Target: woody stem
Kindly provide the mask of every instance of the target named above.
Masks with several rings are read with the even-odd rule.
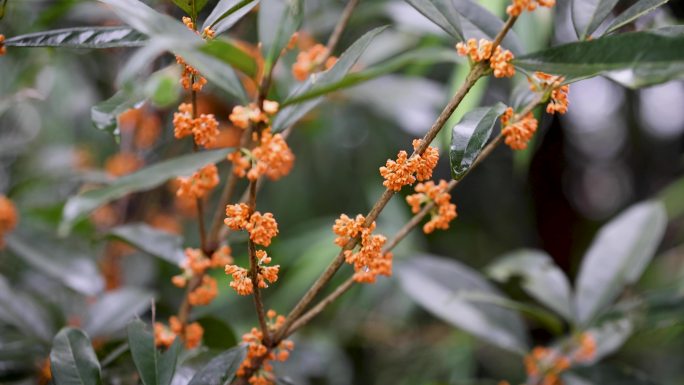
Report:
[[[256,253],[256,247],[251,238],[248,241],[248,248],[250,264],[250,269],[249,273],[253,288],[253,297],[258,319],[264,338],[264,344],[269,345],[271,338],[266,319],[264,307],[261,296],[258,277],[259,275],[259,262]],[[248,204],[251,215],[255,212],[256,206],[256,181],[250,181],[249,188],[249,199]]]

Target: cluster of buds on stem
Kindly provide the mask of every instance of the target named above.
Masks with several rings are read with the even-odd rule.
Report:
[[[530,89],[534,92],[542,94],[544,96],[544,100],[549,99],[549,102],[546,108],[547,113],[552,114],[557,113],[562,115],[566,113],[568,109],[568,101],[569,85],[563,85],[565,78],[560,76],[556,76],[540,72],[535,72],[534,77],[527,79],[530,83]]]
[[[448,192],[448,184],[445,180],[441,180],[437,186],[433,181],[417,184],[415,188],[416,193],[406,197],[406,201],[411,207],[413,213],[417,214],[421,209],[424,204],[432,203],[435,205],[430,212],[431,218],[423,227],[423,231],[427,234],[431,233],[436,229],[446,230],[449,226],[449,222],[457,217],[456,209],[456,205],[451,203],[451,196]]]
[[[189,177],[181,177],[177,178],[179,185],[177,192],[177,195],[183,197],[200,199],[204,197],[219,184],[218,168],[213,164],[209,164],[199,170]]]
[[[360,245],[358,250],[344,250],[345,261],[353,266],[355,272],[353,278],[356,282],[365,283],[375,283],[377,275],[392,276],[392,252],[383,252],[382,249],[387,239],[385,236],[372,234],[376,226],[375,221],[366,227],[365,225],[366,219],[363,215],[358,215],[353,219],[343,213],[333,226],[333,231],[338,237],[334,240],[337,245],[344,248],[350,241],[358,237],[360,238]]]
[[[251,181],[255,181],[263,175],[272,180],[277,180],[289,174],[294,164],[295,157],[284,138],[281,134],[274,134],[267,128],[262,131],[259,140],[259,144],[251,150],[244,149],[236,151],[228,155],[228,159],[233,163],[233,173],[239,177],[246,177]]]
[[[298,55],[295,63],[292,68],[293,76],[299,81],[303,81],[307,79],[309,75],[316,72],[321,67],[326,70],[330,69],[337,62],[337,58],[329,55],[329,51],[328,48],[321,44],[316,44],[305,51],[301,51]]]
[[[555,0],[513,0],[512,4],[508,6],[506,10],[507,14],[513,17],[517,17],[524,11],[533,11],[539,6],[551,8],[555,5]]]
[[[252,328],[250,332],[246,333],[242,338],[247,347],[247,356],[241,364],[237,372],[237,377],[244,377],[249,376],[248,382],[253,385],[273,385],[276,381],[273,371],[272,361],[276,361],[285,362],[289,357],[290,353],[294,348],[294,343],[289,340],[283,340],[275,348],[270,348],[264,345],[264,336],[262,331],[256,328]],[[267,323],[268,331],[272,333],[279,329],[285,322],[285,317],[277,314],[274,310],[270,310],[266,313],[268,318]]]
[[[192,135],[196,144],[200,146],[209,147],[216,141],[220,133],[218,126],[218,122],[213,114],[202,114],[198,117],[194,116],[193,106],[188,103],[183,103],[179,105],[178,112],[174,113],[173,121],[174,129],[174,136],[178,139]]]
[[[175,315],[169,318],[169,325],[167,326],[159,322],[155,323],[154,328],[155,344],[159,347],[168,348],[178,336],[184,341],[187,349],[192,349],[198,347],[201,342],[204,330],[200,324],[196,322],[184,325]]]
[[[511,77],[515,74],[515,69],[511,62],[514,58],[513,54],[508,50],[503,49],[499,44],[493,49],[494,43],[485,39],[480,39],[479,42],[475,39],[469,39],[466,43],[460,42],[456,45],[457,53],[462,56],[469,56],[473,62],[481,62],[488,61],[490,67],[493,71],[494,76],[498,78]]]
[[[400,191],[403,186],[407,185],[411,185],[417,181],[423,181],[432,178],[432,173],[438,162],[439,158],[439,152],[436,147],[428,146],[422,155],[414,154],[410,158],[405,150],[398,153],[397,160],[387,160],[386,165],[380,168],[380,173],[384,180],[383,185],[389,189],[395,191]],[[415,152],[422,144],[422,139],[414,139],[413,145]]]

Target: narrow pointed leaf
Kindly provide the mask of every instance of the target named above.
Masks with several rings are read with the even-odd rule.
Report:
[[[227,385],[231,383],[235,375],[246,355],[245,347],[237,346],[222,353],[215,357],[194,375],[189,384],[190,385]]]
[[[259,2],[259,0],[221,0],[215,7],[205,21],[202,28],[210,28],[214,30],[216,34],[220,34],[230,28],[255,7]]]
[[[383,31],[387,27],[378,27],[366,33],[347,49],[340,57],[333,67],[326,71],[310,76],[308,80],[298,87],[293,94],[286,99],[285,103],[313,89],[326,87],[339,81],[349,72],[356,63],[362,54],[370,44],[373,38]],[[319,97],[312,100],[283,108],[276,116],[273,123],[273,128],[274,132],[280,132],[293,124],[322,101],[323,97]]]
[[[446,32],[460,41],[465,40],[460,23],[460,19],[457,17],[448,18],[448,14],[443,13],[443,9],[450,7],[450,0],[406,0],[406,2],[415,8],[415,9],[441,28]]]
[[[135,30],[129,27],[76,27],[55,30],[45,31],[16,36],[10,38],[5,41],[5,46],[24,47],[52,47],[75,48],[103,48],[126,47],[137,47],[142,46],[146,43],[147,37]]]
[[[645,202],[633,206],[602,227],[583,258],[576,284],[575,302],[579,323],[588,324],[618,295],[625,285],[633,283],[640,277],[654,253],[664,234],[667,218],[663,205],[655,202]]]
[[[598,39],[561,45],[527,55],[513,61],[516,66],[529,71],[540,71],[564,76],[573,80],[609,73],[616,76],[640,76],[644,81],[634,83],[640,86],[684,77],[684,36],[679,29],[634,32],[608,36]]]
[[[280,54],[282,50],[288,43],[293,33],[299,29],[303,21],[304,5],[303,0],[262,0],[260,5],[258,23],[259,40],[262,44],[262,50],[264,58],[264,72],[268,73]]]
[[[173,2],[187,14],[195,18],[199,13],[205,6],[208,0],[173,0]]]
[[[215,163],[223,159],[232,149],[221,149],[219,150],[205,151],[186,155],[164,161],[158,163],[117,179],[109,185],[101,188],[87,191],[70,198],[64,206],[62,220],[59,231],[63,235],[68,233],[76,221],[83,217],[96,208],[107,203],[125,196],[130,193],[149,190],[158,186],[172,178],[180,176],[187,176],[210,163]]]
[[[479,293],[504,299],[506,298],[479,273],[456,261],[428,256],[419,256],[412,259],[398,267],[398,279],[403,290],[416,302],[437,317],[491,344],[516,353],[523,354],[527,351],[527,336],[521,319],[517,312],[488,303],[475,303],[459,296]]]
[[[609,15],[619,0],[571,0],[572,19],[576,32],[582,41],[592,34]]]
[[[131,320],[145,312],[146,312],[155,296],[149,291],[131,287],[125,287],[117,290],[107,292],[98,298],[89,308],[83,323],[83,328],[90,335],[94,337],[109,337],[118,332],[124,330]]]
[[[639,0],[613,20],[607,28],[607,33],[613,32],[637,19],[642,16],[649,13],[668,2],[670,0]]]
[[[219,59],[241,71],[250,77],[255,77],[257,70],[257,64],[253,57],[229,41],[221,39],[215,39],[202,46],[200,50],[205,53]]]
[[[201,38],[191,31],[179,20],[177,20],[168,15],[159,12],[139,0],[98,0],[101,2],[110,6],[123,22],[142,33],[149,36],[164,36],[169,39],[173,39],[178,41],[195,42],[201,41]]]
[[[452,176],[454,179],[459,180],[464,177],[479,155],[491,135],[492,130],[498,119],[507,107],[503,103],[499,103],[494,106],[488,107],[477,108],[465,114],[461,121],[452,128],[452,136],[450,150],[450,161]]]
[[[133,360],[142,381],[143,385],[169,385],[175,369],[179,352],[181,348],[180,339],[176,339],[172,345],[163,355],[155,348],[154,335],[147,328],[145,323],[139,320],[134,320],[128,326],[128,336],[129,346]]]
[[[132,223],[115,227],[109,231],[108,236],[127,243],[149,254],[169,262],[175,265],[179,265],[183,261],[184,257],[182,246],[183,238],[177,235],[156,229],[144,223]]]
[[[118,138],[120,134],[120,130],[118,126],[118,116],[124,112],[132,108],[137,108],[145,99],[144,95],[136,90],[125,88],[118,91],[110,98],[97,104],[91,108],[91,118],[94,124],[97,129],[106,131]]]
[[[521,250],[503,256],[487,268],[488,275],[499,282],[506,282],[514,277],[520,277],[521,285],[525,292],[540,302],[564,317],[569,321],[574,321],[574,315],[571,289],[567,277],[563,272],[554,262],[552,258],[542,251],[536,250]]]
[[[50,359],[51,371],[55,384],[60,385],[94,385],[102,383],[100,369],[100,365],[89,338],[83,331],[75,328],[68,327],[63,329],[54,337],[52,349],[50,353]]]

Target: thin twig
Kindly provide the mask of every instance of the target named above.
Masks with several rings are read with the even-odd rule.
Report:
[[[325,54],[318,61],[316,67],[324,66],[329,57],[330,58],[340,39],[342,34],[348,23],[352,15],[354,10],[358,4],[360,0],[350,0],[345,7],[342,14],[331,35],[330,36],[326,45],[326,50]]]
[[[329,305],[341,296],[351,288],[355,282],[352,277],[350,277],[316,305],[300,317],[291,325],[289,329],[285,331],[285,336],[289,336],[319,314]]]

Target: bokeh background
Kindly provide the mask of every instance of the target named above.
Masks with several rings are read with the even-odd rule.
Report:
[[[427,236],[415,231],[394,253],[398,262],[423,253],[453,258],[479,270],[504,253],[524,247],[546,250],[571,278],[575,276],[581,257],[600,225],[632,203],[658,196],[666,197],[670,224],[658,255],[639,287],[647,291],[684,281],[684,82],[678,81],[633,91],[604,76],[572,84],[569,113],[564,116],[540,116],[540,129],[530,150],[515,153],[502,146],[453,192],[459,215],[449,230]],[[174,140],[170,117],[184,96],[176,81],[180,72],[169,55],[156,59],[149,67],[156,75],[139,74],[151,101],[122,123],[122,141],[92,126],[91,107],[115,93],[118,73],[134,50],[13,49],[0,59],[0,191],[16,201],[21,211],[20,231],[48,250],[52,244],[68,245],[97,263],[105,287],[143,286],[156,292],[156,317],[174,314],[183,293],[169,283],[177,268],[139,252],[124,249],[101,235],[110,225],[143,221],[183,233],[185,246],[198,245],[195,222],[183,212],[167,186],[124,199],[79,225],[72,237],[57,240],[56,229],[65,200],[88,185],[121,171],[113,160],[119,153],[131,153],[146,165],[188,151],[188,144]],[[331,225],[339,213],[365,213],[382,190],[378,167],[425,132],[467,70],[467,63],[433,65],[415,65],[332,96],[296,126],[289,140],[298,160],[291,175],[276,183],[267,183],[259,197],[259,208],[277,216],[281,231],[269,252],[282,267],[281,279],[264,294],[269,307],[285,313],[336,254]],[[290,361],[279,368],[297,384],[442,384],[495,383],[502,378],[523,378],[524,370],[518,358],[474,339],[416,306],[393,279],[382,279],[374,286],[357,286],[296,336],[297,348]],[[681,299],[629,340],[626,346],[608,359],[605,372],[621,376],[629,366],[632,378],[615,384],[684,384],[684,303]],[[388,24],[392,27],[374,42],[361,61],[365,67],[414,47],[452,46],[454,41],[403,1],[363,0],[342,39],[340,51],[372,27]],[[8,0],[0,31],[7,36],[76,25],[115,25],[120,23],[108,9],[93,1]],[[78,323],[77,314],[88,303],[10,252],[0,250],[0,272],[17,287],[52,307],[55,323]],[[204,342],[215,349],[233,345],[256,321],[251,303],[227,289],[228,278],[219,273],[221,296],[210,306],[195,310],[194,317],[211,326]],[[557,9],[526,15],[515,28],[528,51],[576,39],[561,0]],[[3,354],[14,348],[11,327],[0,327],[0,383],[36,381],[32,374],[46,351],[27,348],[25,360],[3,360]],[[325,42],[345,2],[307,0],[304,30],[311,39]],[[520,77],[514,81],[494,79],[481,82],[455,114],[459,116],[472,107],[508,100]],[[214,113],[223,125],[225,145],[234,145],[239,134],[225,123],[234,103],[210,89],[200,97],[201,109]],[[684,3],[675,0],[639,21],[637,27],[682,23]],[[410,218],[410,209],[396,197],[379,219],[380,233],[391,234]],[[276,70],[276,91],[282,99],[294,82],[287,71],[296,54],[289,54]],[[235,38],[255,43],[256,18],[253,12],[230,31]],[[527,319],[537,344],[548,344],[555,336]],[[169,1],[146,2],[179,18],[182,13]],[[482,5],[502,16],[506,3],[502,0],[479,0]],[[448,159],[444,152],[435,176],[449,179]],[[232,248],[238,261],[247,261],[238,235]],[[526,301],[524,294],[512,284],[504,288],[511,297]],[[138,130],[159,131],[143,147]],[[108,372],[111,383],[130,383],[130,379]],[[448,129],[437,145],[448,148]],[[622,0],[617,9],[625,9],[632,2]],[[53,254],[54,259],[71,257]]]

